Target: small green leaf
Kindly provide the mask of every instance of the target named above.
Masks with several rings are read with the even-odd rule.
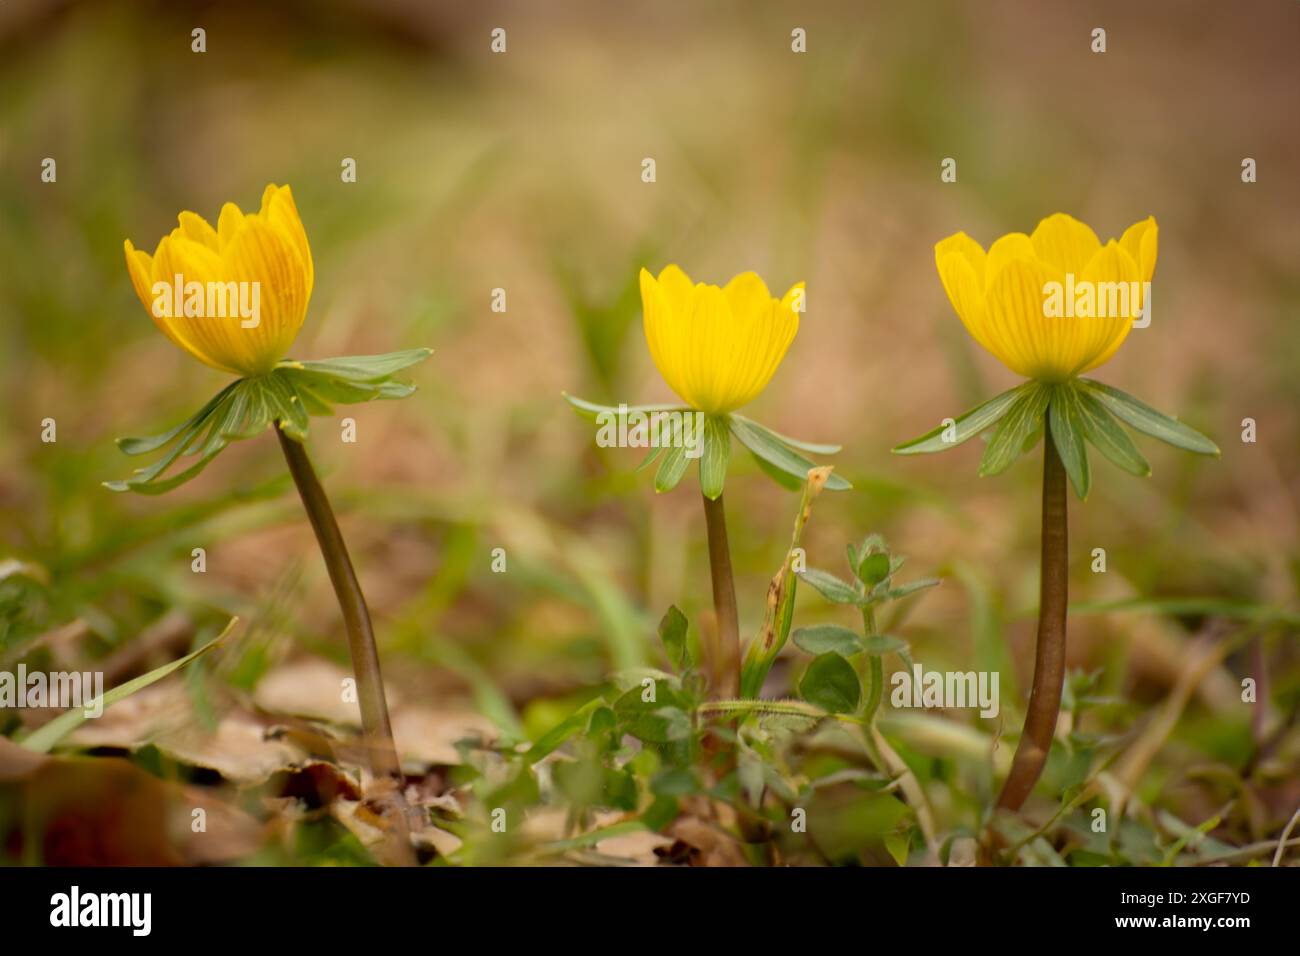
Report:
[[[1080,384],[1094,395],[1107,409],[1132,428],[1149,436],[1191,452],[1219,457],[1221,453],[1216,444],[1205,436],[1174,418],[1160,412],[1121,390],[1091,379],[1079,379]]]
[[[661,445],[656,447],[652,447],[634,470],[639,473],[647,469],[656,462],[664,450],[664,446]]]
[[[766,431],[778,441],[791,448],[817,455],[832,455],[837,454],[842,450],[842,446],[837,444],[817,443],[809,442],[791,438],[759,424],[751,419],[732,413],[733,418],[739,417],[745,423]]]
[[[777,467],[752,452],[751,456],[761,471],[779,485],[787,490],[798,492],[805,486],[807,480],[796,477],[789,472]]]
[[[664,647],[671,665],[680,671],[686,667],[689,661],[686,638],[688,627],[687,619],[674,604],[668,610],[660,621],[658,628],[658,635]]]
[[[1027,442],[1040,430],[1050,394],[1050,390],[1034,382],[1020,394],[997,426],[980,462],[979,475],[984,476],[1000,474],[1031,446]]]
[[[907,862],[910,844],[909,838],[907,833],[894,832],[886,835],[883,839],[884,844],[891,857],[899,867],[905,867]]]
[[[811,468],[816,467],[815,463],[794,451],[770,430],[757,423],[739,416],[733,415],[729,418],[732,434],[757,457],[771,466],[797,480],[799,487],[807,480],[807,473]],[[825,486],[829,490],[847,490],[852,486],[844,479],[832,472]]]
[[[952,420],[951,424],[943,424],[916,438],[901,444],[892,449],[893,453],[906,455],[941,452],[957,446],[974,437],[995,424],[1007,413],[1020,394],[1034,384],[1026,383],[1001,394]]]
[[[1151,468],[1127,434],[1100,400],[1089,390],[1082,388],[1075,388],[1074,395],[1085,437],[1110,461],[1129,473],[1144,477],[1150,474]]]
[[[830,713],[850,713],[857,709],[861,696],[861,685],[857,674],[845,658],[835,653],[825,653],[815,658],[803,675],[799,687],[800,696],[806,701]]]
[[[283,361],[267,374],[240,379],[225,387],[194,416],[164,434],[150,438],[120,440],[118,444],[126,454],[137,455],[171,446],[161,457],[126,480],[103,483],[112,490],[161,495],[198,475],[230,442],[252,438],[278,421],[289,436],[299,441],[306,440],[310,415],[331,414],[333,404],[406,397],[414,390],[413,386],[392,380],[389,375],[429,356],[429,349],[416,349],[376,356],[358,356],[318,361]],[[164,478],[164,473],[182,457],[195,456],[197,460],[186,469]]]
[[[834,575],[818,569],[810,568],[798,573],[798,577],[811,586],[826,598],[834,603],[856,605],[862,597],[851,585],[843,581]]]
[[[690,461],[686,456],[684,448],[680,444],[669,448],[665,449],[655,476],[655,492],[663,493],[672,490],[680,482],[686,471]]]
[[[704,423],[703,452],[700,462],[700,481],[703,494],[711,500],[715,500],[722,494],[730,452],[731,437],[726,416],[707,416]]]
[[[602,699],[596,698],[587,702],[576,711],[538,738],[524,755],[525,762],[529,764],[535,763],[563,745],[569,739],[584,731],[596,712],[604,706]]]
[[[133,456],[149,453],[163,447],[179,437],[187,430],[193,428],[208,418],[217,407],[240,382],[235,382],[228,385],[209,400],[201,409],[188,419],[165,433],[155,436],[140,438],[125,438],[117,439],[116,443],[125,454]]]
[[[1078,413],[1073,410],[1073,389],[1068,386],[1058,386],[1053,389],[1048,410],[1052,443],[1079,498],[1085,501],[1090,489],[1090,470],[1083,436],[1078,420]]]
[[[871,656],[882,656],[894,652],[905,652],[909,646],[906,641],[892,635],[871,635],[862,641],[862,651]]]
[[[865,555],[857,566],[857,575],[862,582],[869,587],[878,584],[891,574],[891,563],[890,556],[884,552],[876,552]]]
[[[375,355],[350,356],[321,360],[298,360],[286,359],[277,364],[277,369],[298,369],[321,374],[330,378],[355,382],[376,382],[389,377],[397,372],[427,359],[433,352],[428,348],[417,348]]]
[[[679,404],[654,404],[627,406],[610,406],[593,403],[567,393],[561,393],[563,398],[583,416],[592,420],[602,415],[624,418],[632,414],[648,414],[656,412],[683,411],[691,411],[686,406]]]
[[[692,706],[683,693],[671,689],[663,680],[655,684],[655,702],[643,701],[644,688],[637,686],[625,692],[613,705],[616,713],[624,723],[624,731],[645,742],[662,744],[685,739],[690,736],[692,728],[690,717],[686,710]]]
[[[846,657],[859,652],[864,648],[861,637],[852,630],[836,625],[817,625],[796,629],[791,636],[796,646],[808,653],[818,655],[834,652]]]
[[[899,600],[921,590],[937,586],[942,583],[940,579],[930,578],[925,578],[882,591],[878,594],[873,592],[864,603],[880,603]]]
[[[285,433],[301,443],[306,440],[309,426],[309,415],[290,377],[271,374],[255,380],[264,386],[264,398],[272,413],[273,419]]]

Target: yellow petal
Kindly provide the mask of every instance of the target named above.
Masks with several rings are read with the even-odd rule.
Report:
[[[1077,320],[1089,327],[1085,345],[1078,359],[1075,373],[1081,373],[1097,367],[1112,357],[1128,335],[1134,320],[1141,313],[1140,275],[1138,266],[1130,254],[1121,244],[1112,240],[1097,253],[1083,271],[1083,280],[1093,284],[1098,304],[1098,318]]]
[[[797,306],[805,293],[802,282],[791,288],[780,302],[772,298],[761,278],[750,272],[735,277],[724,289],[704,284],[692,285],[684,272],[670,266],[656,279],[643,269],[640,276],[645,334],[651,355],[666,382],[690,407],[710,413],[725,413],[750,402],[768,385],[797,331],[799,320]]]
[[[245,217],[241,210],[234,203],[228,202],[222,206],[218,221],[218,230],[220,248],[224,250],[234,238]]]
[[[233,354],[239,356],[245,375],[268,371],[289,350],[304,320],[310,295],[308,269],[291,237],[259,217],[247,216],[224,253],[227,278],[242,283],[258,283],[260,314],[256,326],[249,328],[237,321],[227,326],[230,334],[228,342]]]
[[[152,257],[145,251],[135,249],[129,238],[124,243],[124,248],[129,276],[135,291],[143,305],[152,311],[153,297],[151,289],[152,283]]]
[[[166,308],[154,308],[155,300],[152,294],[147,307],[155,323],[176,344],[202,362],[220,370],[239,374],[242,370],[227,359],[222,350],[220,337],[207,317],[186,317],[183,312],[183,303],[179,314],[174,314],[173,290],[178,280],[183,301],[186,284],[192,282],[205,283],[220,280],[222,268],[220,257],[202,244],[173,233],[160,241],[151,263],[151,288],[161,282],[160,293],[168,298]]]
[[[936,264],[943,257],[954,253],[962,256],[970,265],[975,275],[980,289],[984,288],[986,262],[987,258],[985,251],[981,245],[963,232],[959,232],[940,241],[935,247]]]
[[[269,199],[264,195],[263,217],[285,235],[297,249],[305,265],[307,294],[310,295],[314,285],[314,268],[309,245],[305,231],[294,202],[290,187],[286,185],[278,189],[272,186],[268,186],[268,193],[275,188]]]
[[[219,252],[220,247],[217,233],[206,220],[193,212],[183,211],[178,217],[180,235],[207,247],[215,252]]]
[[[224,203],[215,229],[198,214],[186,210],[178,215],[178,226],[160,241],[153,257],[125,243],[126,262],[134,289],[160,328],[173,342],[205,363],[223,370],[247,376],[268,372],[288,351],[304,319],[315,278],[310,247],[289,186],[267,185],[259,212],[246,216],[234,203]],[[153,288],[159,282],[166,283],[169,313],[155,314]],[[180,281],[180,315],[168,314],[176,309],[174,286]]]
[[[1004,235],[994,242],[988,252],[984,275],[983,289],[987,292],[993,280],[1006,264],[1016,259],[1029,260],[1037,260],[1038,256],[1030,237],[1023,233],[1015,232]]]
[[[1148,283],[1153,276],[1157,254],[1158,228],[1155,218],[1150,217],[1135,223],[1127,229],[1120,240],[1120,244],[1129,254],[1138,267],[1140,280]]]
[[[682,309],[686,308],[694,294],[694,284],[685,272],[675,265],[668,265],[659,273],[658,282],[669,306],[674,309]]]
[[[674,311],[661,285],[644,267],[640,273],[640,281],[643,309],[643,327],[651,356],[665,381],[676,394],[690,405],[684,374],[684,358],[682,354],[682,337],[680,325],[674,321]]]
[[[1061,282],[1063,277],[1059,270],[1037,259],[1013,258],[1001,266],[990,282],[986,300],[989,350],[1012,370],[1027,377],[1055,380],[1069,374],[1063,354],[1065,329],[1060,324],[1065,319],[1047,319],[1044,314],[1045,288],[1049,282]]]
[[[1038,258],[1065,273],[1079,275],[1101,246],[1099,239],[1089,226],[1064,213],[1057,213],[1042,220],[1030,236]]]
[[[972,337],[986,350],[995,351],[988,334],[984,291],[982,281],[969,257],[959,252],[943,252],[943,244],[936,245],[936,264],[943,286],[954,309]]]

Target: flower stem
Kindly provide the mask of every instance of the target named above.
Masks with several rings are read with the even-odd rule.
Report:
[[[883,688],[883,658],[879,655],[867,655],[867,663],[869,671],[869,681],[868,698],[863,713],[866,724],[870,727],[873,723],[882,698]],[[862,614],[865,637],[870,638],[877,634],[874,609],[869,607],[863,607]]]
[[[277,425],[275,430],[292,476],[315,534],[343,615],[357,689],[363,730],[372,772],[376,777],[400,781],[401,773],[393,739],[376,645],[368,610],[334,514],[303,444],[291,438]]]
[[[716,500],[703,496],[709,552],[713,598],[717,627],[717,648],[714,656],[712,696],[716,699],[734,698],[738,695],[740,683],[740,646],[737,605],[727,532],[723,500],[721,493]]]
[[[1059,714],[1065,667],[1066,635],[1066,612],[1068,600],[1068,548],[1066,475],[1051,435],[1050,425],[1045,424],[1042,511],[1040,601],[1035,662],[1032,686],[1024,727],[1009,773],[997,803],[997,807],[1017,811],[1031,792],[1041,773],[1049,754]]]

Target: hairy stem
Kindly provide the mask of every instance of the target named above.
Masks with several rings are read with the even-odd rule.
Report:
[[[738,695],[740,683],[740,646],[736,597],[727,532],[723,499],[720,494],[716,500],[703,496],[711,571],[713,600],[717,626],[717,646],[713,664],[713,684],[711,691],[714,698],[731,698]]]
[[[1052,439],[1050,425],[1046,425],[1044,439],[1040,601],[1035,662],[1031,693],[1023,731],[1007,778],[998,800],[997,807],[1017,811],[1031,793],[1047,760],[1058,719],[1064,678],[1066,642],[1066,612],[1068,600],[1067,492],[1065,471]]]
[[[376,644],[368,610],[331,506],[312,465],[305,446],[276,427],[276,433],[289,468],[315,534],[343,615],[353,669],[356,680],[363,730],[372,771],[377,778],[400,779],[400,768],[394,744]]]

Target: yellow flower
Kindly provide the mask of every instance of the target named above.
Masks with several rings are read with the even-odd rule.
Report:
[[[1111,239],[1104,247],[1089,226],[1059,212],[1041,221],[1031,236],[1015,232],[999,238],[987,251],[962,232],[947,238],[935,245],[936,268],[952,305],[975,340],[1017,374],[1045,381],[1061,381],[1098,367],[1111,358],[1127,336],[1135,318],[1141,315],[1157,256],[1157,224],[1152,216],[1129,227],[1118,241]]]
[[[773,299],[762,279],[751,271],[738,275],[723,288],[703,283],[694,284],[678,266],[669,264],[656,278],[643,268],[640,273],[645,333],[651,356],[667,384],[692,408],[711,414],[723,414],[747,404],[760,394],[775,372],[797,332],[804,299],[804,282],[796,283],[781,300]]]
[[[247,377],[268,372],[289,350],[304,320],[315,278],[309,244],[289,187],[266,186],[259,213],[245,215],[233,202],[223,205],[216,229],[194,212],[180,212],[178,227],[160,241],[153,256],[125,241],[126,262],[135,291],[160,329],[178,346],[211,367]]]

